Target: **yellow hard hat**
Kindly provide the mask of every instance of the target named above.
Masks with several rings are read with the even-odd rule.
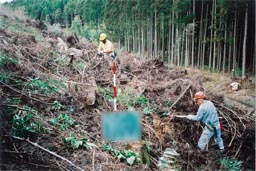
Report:
[[[100,39],[101,41],[106,39],[107,35],[105,33],[101,33],[100,35]]]

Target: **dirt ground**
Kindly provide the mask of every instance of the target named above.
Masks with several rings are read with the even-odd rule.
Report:
[[[176,118],[172,120],[167,116],[168,112],[174,112],[178,115],[196,113],[197,107],[193,102],[193,94],[200,89],[206,91],[207,98],[213,102],[217,108],[224,128],[222,136],[226,147],[225,159],[237,159],[243,162],[241,167],[245,170],[255,170],[255,82],[241,82],[242,88],[235,92],[230,92],[228,86],[232,81],[228,75],[187,68],[175,67],[169,68],[165,63],[156,59],[152,60],[144,59],[135,54],[123,52],[118,55],[118,71],[117,76],[118,98],[118,110],[125,111],[132,109],[138,111],[142,114],[142,141],[138,149],[134,144],[109,143],[107,145],[122,150],[130,149],[139,153],[141,161],[130,166],[124,158],[119,159],[110,151],[103,150],[101,146],[105,145],[101,138],[101,112],[113,110],[111,98],[112,84],[112,72],[107,60],[97,58],[95,45],[71,33],[57,32],[50,31],[44,23],[28,20],[23,20],[1,15],[1,20],[6,22],[8,27],[0,28],[1,73],[8,73],[1,75],[0,85],[1,103],[1,170],[138,170],[160,170],[160,158],[166,154],[169,147],[179,154],[178,156],[168,156],[174,161],[165,159],[169,170],[221,170],[226,168],[218,161],[225,158],[219,155],[215,142],[211,141],[208,146],[209,152],[205,154],[199,152],[196,146],[203,127],[198,123]],[[13,136],[15,125],[13,116],[27,116],[29,111],[34,116],[28,119],[37,125],[40,124],[44,131],[40,132],[31,132],[18,138]],[[72,148],[64,141],[65,137],[72,137],[71,133],[78,139],[86,138],[87,147]],[[67,128],[61,128],[50,121],[64,113],[69,116]],[[23,129],[22,125],[18,125],[19,130]],[[46,80],[56,80],[50,83]],[[90,147],[90,142],[96,145]]]

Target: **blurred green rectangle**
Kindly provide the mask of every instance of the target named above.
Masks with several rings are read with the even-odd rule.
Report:
[[[128,112],[108,112],[102,113],[101,119],[102,133],[102,137],[105,141],[114,142],[132,142],[141,140],[141,117],[139,113],[134,111],[130,111]]]

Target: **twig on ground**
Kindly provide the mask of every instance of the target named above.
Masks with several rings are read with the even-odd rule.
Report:
[[[30,140],[17,137],[12,136],[14,137],[13,138],[20,140],[25,141],[36,147],[40,148],[40,149],[45,151],[50,154],[60,159],[65,161],[74,167],[78,170],[85,171],[85,170],[80,167],[75,165],[74,163],[67,159],[57,154],[56,153],[49,150],[43,147],[36,143],[30,141]]]
[[[94,171],[95,169],[95,165],[94,167],[95,163],[95,148],[93,151],[92,164],[92,170]]]

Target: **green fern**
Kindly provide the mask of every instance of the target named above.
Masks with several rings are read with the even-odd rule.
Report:
[[[242,171],[241,166],[243,162],[241,161],[237,161],[236,159],[224,158],[226,159],[222,159],[221,158],[220,163],[225,167],[226,171]]]

